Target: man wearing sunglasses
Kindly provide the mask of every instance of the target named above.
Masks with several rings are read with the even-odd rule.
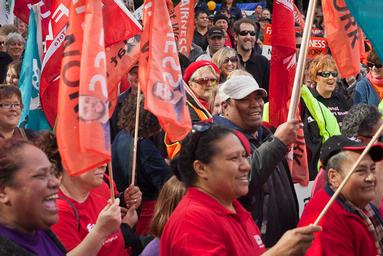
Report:
[[[354,104],[362,103],[366,103],[372,105],[378,106],[383,98],[383,69],[382,62],[373,48],[369,54],[367,58],[367,62],[368,70],[367,76],[361,80],[357,82],[355,89],[354,100]]]
[[[253,76],[260,86],[268,92],[269,88],[270,65],[268,59],[262,55],[258,53],[256,49],[260,47],[256,43],[258,34],[258,30],[256,25],[254,21],[248,18],[243,18],[234,23],[234,29],[236,44],[237,42],[236,50],[240,58],[241,63],[249,73]],[[265,99],[267,102],[267,97]]]
[[[245,208],[250,211],[262,234],[262,240],[265,244],[267,248],[271,247],[280,239],[284,232],[295,227],[298,222],[298,205],[295,192],[285,157],[289,150],[288,148],[296,139],[296,133],[300,124],[297,120],[285,123],[278,127],[274,135],[267,128],[262,125],[262,117],[264,102],[263,98],[267,96],[267,92],[259,86],[255,79],[250,74],[234,76],[227,80],[221,87],[219,92],[222,99],[223,116],[214,116],[214,122],[240,131],[246,136],[250,143],[252,149],[251,174],[252,175],[249,187],[249,193],[240,199]]]

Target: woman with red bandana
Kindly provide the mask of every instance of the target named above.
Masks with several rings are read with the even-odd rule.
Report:
[[[203,60],[192,63],[185,71],[184,76],[184,80],[188,85],[194,95],[188,92],[187,98],[187,102],[189,109],[191,117],[193,123],[200,121],[206,120],[210,117],[209,106],[209,101],[212,96],[212,94],[218,83],[220,72],[219,68],[213,62],[206,60]]]

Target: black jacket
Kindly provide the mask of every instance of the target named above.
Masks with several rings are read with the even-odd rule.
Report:
[[[266,128],[262,126],[258,130],[258,137],[257,139],[251,134],[245,132],[225,118],[218,116],[214,116],[214,122],[225,126],[231,128],[239,130],[247,137],[251,145],[252,151],[251,175],[252,175],[249,187],[249,193],[239,200],[245,208],[250,211],[262,234],[262,239],[267,248],[272,247],[281,237],[286,231],[296,227],[299,219],[299,208],[297,199],[287,163],[285,157],[289,149]]]

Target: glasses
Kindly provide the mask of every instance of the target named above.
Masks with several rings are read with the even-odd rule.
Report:
[[[382,135],[378,137],[376,141],[377,142],[383,143],[383,135]],[[371,140],[373,137],[374,136],[359,135],[362,136]]]
[[[318,72],[317,75],[325,78],[331,77],[330,76],[331,74],[333,78],[334,76],[334,78],[338,76],[338,72],[333,71],[335,72],[325,71],[323,72]]]
[[[193,82],[197,83],[204,86],[208,85],[210,82],[210,85],[214,85],[213,86],[217,84],[217,79],[215,78],[210,78],[204,77],[206,78],[194,79],[193,78]]]
[[[22,104],[18,103],[0,103],[0,108],[9,110],[13,107],[16,110],[20,110],[22,108]]]
[[[226,58],[223,62],[223,64],[227,64],[229,61],[233,63],[237,63],[238,61],[238,57],[237,56],[234,56]]]
[[[381,63],[378,63],[368,62],[367,65],[369,68],[373,68],[374,67],[378,69],[382,68],[383,66]]]
[[[240,31],[238,34],[242,36],[245,36],[249,34],[250,36],[254,36],[257,34],[255,33],[257,32],[253,31],[243,30],[245,31]]]

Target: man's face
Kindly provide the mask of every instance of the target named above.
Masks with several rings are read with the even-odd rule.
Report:
[[[82,119],[86,121],[94,121],[101,120],[104,116],[106,114],[107,108],[106,104],[100,99],[94,96],[85,96],[83,95],[79,97],[79,117]]]
[[[202,28],[207,28],[209,20],[208,17],[209,16],[205,13],[199,13],[198,17],[196,19],[196,23],[197,27]]]
[[[250,94],[244,98],[239,100],[230,99],[228,102],[223,102],[223,110],[224,114],[228,119],[241,128],[246,131],[254,132],[261,126],[262,122],[262,115],[263,111],[264,101],[260,92],[255,91]]]
[[[238,46],[241,50],[246,51],[251,51],[253,48],[255,44],[256,40],[256,33],[255,28],[252,24],[248,23],[243,23],[240,25],[240,29],[239,32],[236,36],[236,39],[238,43]]]
[[[216,37],[208,38],[208,40],[209,48],[212,54],[216,52],[220,49],[224,47],[225,43],[225,38],[220,36],[214,36]]]
[[[226,32],[228,28],[228,22],[224,19],[219,19],[221,20],[217,20],[214,25],[218,27]]]
[[[6,50],[5,46],[5,42],[6,36],[2,35],[0,35],[0,52],[5,52]]]
[[[131,87],[136,89],[138,86],[138,67],[133,67],[135,68],[132,68],[129,72],[127,76],[127,79]]]
[[[7,49],[6,49],[8,54],[14,59],[12,60],[19,60],[21,57],[22,53],[24,49],[24,43],[20,41],[13,41],[8,44]]]
[[[375,198],[376,176],[376,168],[375,164],[371,158],[369,154],[365,155],[344,187],[341,192],[343,196],[357,206],[362,209],[370,202]],[[336,170],[337,174],[334,179],[330,179],[330,183],[334,189],[338,188],[340,184],[351,170],[352,167],[357,160],[360,156],[361,152],[345,151],[347,158],[341,165],[341,170]],[[330,170],[329,174],[331,178]]]

